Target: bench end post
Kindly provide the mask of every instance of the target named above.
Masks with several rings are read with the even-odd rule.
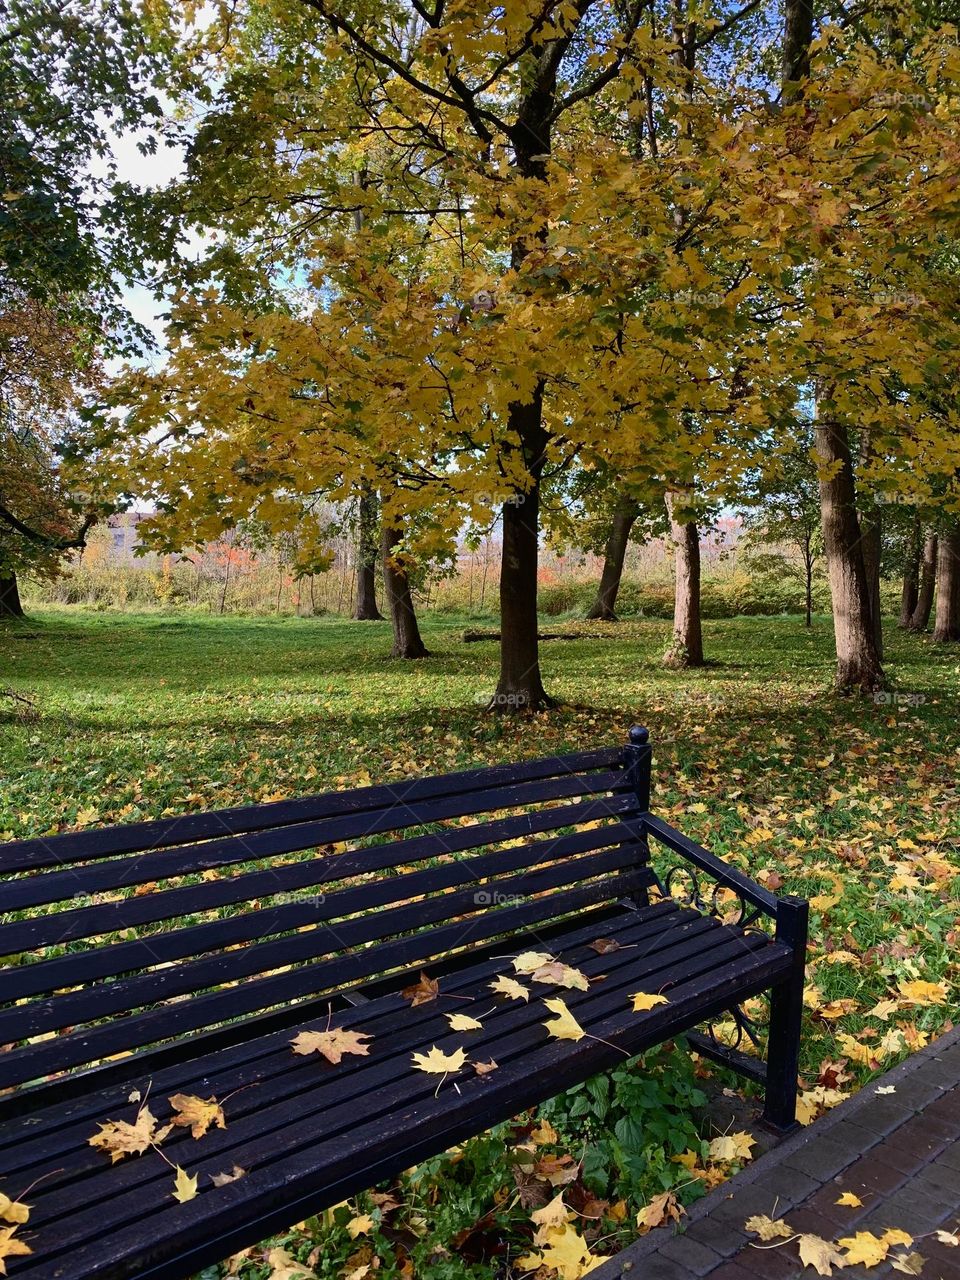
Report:
[[[808,928],[809,905],[806,900],[795,896],[784,896],[777,901],[776,940],[790,947],[793,953],[793,962],[789,976],[772,989],[767,1058],[765,1101],[763,1120],[767,1127],[781,1134],[797,1128],[796,1105]]]
[[[644,727],[635,724],[630,730],[628,743],[624,748],[624,767],[629,785],[637,797],[640,812],[648,812],[650,807],[651,773],[652,749],[649,740],[649,731]]]

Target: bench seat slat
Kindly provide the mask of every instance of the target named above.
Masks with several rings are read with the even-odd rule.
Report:
[[[146,1012],[0,1055],[0,1089],[148,1045],[200,1028],[365,978],[383,971],[425,961],[449,947],[474,943],[524,925],[530,919],[559,917],[587,904],[619,896],[617,880],[596,880],[584,886],[559,890],[540,900],[534,896],[570,882],[571,866],[559,863],[500,883],[500,889],[509,896],[532,895],[521,905],[478,912],[470,891],[460,895],[464,914],[473,910],[472,917],[381,945],[374,951],[360,950],[333,960],[314,961],[293,970],[245,982]],[[395,925],[415,928],[437,918],[447,918],[453,904],[432,899],[393,911]],[[352,921],[338,928],[333,942],[343,947],[374,938],[382,926],[367,919]],[[635,853],[617,850],[595,856],[611,866],[625,867],[635,860]],[[305,935],[316,950],[316,938]]]
[[[607,748],[508,765],[502,765],[337,792],[253,806],[246,806],[18,841],[3,846],[3,865],[6,870],[34,870],[99,859],[118,854],[163,849],[177,844],[230,835],[239,835],[389,808],[397,805],[408,806],[445,797],[487,790],[521,781],[533,781],[596,769],[609,769],[619,765],[623,752],[617,748]]]
[[[477,894],[498,891],[502,882],[523,897],[530,879],[519,874],[507,882],[489,877],[538,867],[562,859],[566,883],[631,866],[642,852],[625,829],[601,828],[458,860],[404,876],[393,876],[336,891],[304,912],[305,930],[274,938],[268,911],[256,936],[264,940],[239,949],[219,950],[205,956],[106,983],[93,984],[26,1005],[0,1010],[0,1044],[120,1013],[337,952],[348,946],[385,939],[409,927],[478,910]],[[74,983],[83,983],[83,956],[77,956]],[[421,898],[414,908],[394,906]],[[467,887],[468,893],[441,892]],[[323,984],[322,965],[317,971],[318,981]],[[364,915],[346,919],[361,910]]]
[[[444,1014],[470,1008],[463,998],[481,1001],[485,1033],[529,1021],[520,1002],[499,1002],[486,988],[492,977],[511,967],[502,955],[497,963],[469,967],[455,983],[442,982],[443,998],[415,1010],[395,992],[335,1018],[336,1025],[366,1031],[374,1037],[371,1058],[356,1058],[348,1075],[335,1071],[320,1059],[293,1055],[289,1041],[302,1027],[326,1026],[326,1016],[308,1020],[287,1033],[269,1035],[254,1043],[258,1054],[238,1063],[228,1052],[207,1055],[151,1082],[151,1094],[161,1108],[165,1106],[164,1079],[176,1089],[224,1097],[239,1090],[230,1109],[229,1143],[253,1132],[252,1119],[305,1093],[310,1093],[309,1107],[324,1107],[324,1096],[339,1101],[372,1087],[358,1075],[373,1066],[382,1073],[385,1062],[418,1049],[425,1035],[450,1035]],[[51,1118],[56,1117],[56,1130],[39,1137],[22,1125],[18,1141],[6,1143],[0,1153],[0,1166],[29,1180],[42,1163],[56,1161],[64,1172],[49,1181],[51,1188],[74,1180],[89,1171],[102,1171],[103,1158],[86,1143],[106,1107],[129,1113],[130,1075],[124,1081],[125,1094],[119,1087],[98,1094],[100,1105],[77,1112],[52,1107]],[[695,913],[674,911],[671,918],[634,919],[620,934],[633,951],[643,944],[642,958],[624,951],[600,958],[583,944],[563,947],[563,956],[592,977],[607,973],[607,981],[626,966],[635,975],[660,973],[671,958],[690,952],[695,937],[698,949],[713,946],[730,945],[718,932],[718,926]],[[148,1167],[130,1161],[116,1188],[152,1175]],[[532,995],[551,996],[551,988],[536,983]],[[214,1159],[219,1153],[204,1145]],[[137,1076],[142,1091],[147,1081]],[[509,944],[518,950],[518,939]]]
[[[629,795],[602,795],[577,804],[562,805],[489,822],[443,828],[442,832],[365,847],[177,888],[124,898],[119,901],[59,912],[0,925],[0,954],[12,955],[47,945],[55,938],[57,946],[88,937],[118,932],[264,897],[405,865],[410,863],[581,824],[622,817],[637,810]],[[0,999],[7,998],[6,976]],[[68,957],[62,967],[73,964],[75,957]],[[197,935],[197,946],[202,949],[202,935]],[[123,970],[107,968],[107,974]],[[151,948],[160,940],[150,939]],[[53,985],[69,985],[69,980]]]
[[[507,1006],[468,1047],[474,1060],[494,1055],[501,1069],[482,1080],[461,1072],[460,1096],[447,1087],[434,1099],[435,1080],[409,1069],[405,1050],[378,1062],[325,1071],[328,1081],[281,1107],[276,1118],[287,1122],[278,1129],[265,1108],[259,1111],[260,1128],[269,1127],[267,1142],[256,1136],[256,1108],[251,1109],[245,1147],[243,1120],[216,1131],[196,1145],[181,1138],[171,1149],[191,1172],[211,1173],[246,1158],[251,1172],[239,1183],[215,1191],[203,1176],[201,1196],[187,1206],[174,1206],[166,1195],[170,1172],[164,1165],[153,1171],[148,1157],[103,1170],[95,1177],[103,1189],[87,1188],[103,1210],[91,1214],[78,1200],[75,1215],[58,1208],[58,1190],[37,1188],[33,1221],[42,1224],[33,1244],[51,1250],[26,1260],[25,1275],[63,1255],[77,1276],[104,1274],[103,1264],[127,1267],[133,1238],[163,1240],[160,1252],[169,1255],[173,1230],[179,1252],[195,1226],[198,1240],[210,1237],[213,1218],[243,1203],[242,1220],[273,1210],[279,1195],[313,1197],[315,1212],[328,1189],[340,1195],[345,1177],[356,1176],[362,1143],[399,1157],[405,1141],[469,1103],[473,1115],[472,1132],[525,1106],[531,1090],[543,1097],[542,1075],[548,1071],[552,1090],[622,1058],[594,1040],[565,1045],[550,1041],[540,1024],[546,1013],[532,1004]],[[590,1031],[633,1051],[663,1039],[673,1021],[688,1020],[709,1002],[761,987],[785,964],[785,949],[714,924],[721,945],[713,951],[694,944],[675,974],[669,1004],[644,1015],[631,1015],[625,996],[643,981],[643,961],[630,962],[620,953],[601,958],[611,970],[611,979],[584,992],[564,993],[573,1012]],[[449,1034],[444,1020],[429,1005],[406,1015],[419,1027],[423,1047],[433,1042],[448,1049],[465,1038]],[[356,1098],[338,1098],[337,1079],[362,1087],[368,1111],[359,1110]],[[150,1170],[147,1185],[115,1196],[108,1187],[142,1175]],[[304,1120],[304,1106],[322,1107],[324,1095],[332,1100],[313,1123]],[[182,1269],[179,1263],[166,1275],[184,1275],[197,1268],[197,1254]],[[263,1234],[262,1219],[246,1230],[247,1242]],[[144,1217],[157,1221],[156,1231],[134,1230]],[[42,1222],[49,1220],[51,1241],[44,1240]],[[112,1225],[106,1242],[99,1233],[105,1225]],[[365,1162],[360,1185],[370,1183]],[[113,1270],[109,1275],[131,1275],[133,1270]],[[566,1076],[576,1062],[576,1077]],[[318,1147],[316,1132],[325,1134]]]

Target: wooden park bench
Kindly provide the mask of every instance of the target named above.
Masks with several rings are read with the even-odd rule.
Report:
[[[629,745],[273,803],[20,841],[0,846],[0,1193],[32,1207],[13,1237],[33,1250],[6,1258],[13,1280],[142,1277],[177,1280],[376,1184],[631,1056],[719,1018],[755,1039],[743,1001],[771,993],[767,1062],[708,1033],[692,1036],[696,1049],[766,1084],[765,1119],[780,1130],[793,1124],[806,932],[806,902],[775,896],[649,813],[650,751],[646,730],[633,729]],[[116,1159],[89,1140],[111,1121],[142,1122],[144,1105],[165,1126],[177,1095],[219,1100],[226,1121],[197,1138],[181,1124],[158,1147]],[[531,949],[554,957],[589,978],[587,990],[551,986],[517,974],[510,959]],[[299,1032],[350,1029],[372,1038],[337,1064],[290,1047]],[[447,1054],[464,1047],[470,1060],[445,1077],[416,1069],[411,1056],[437,1048]],[[558,996],[586,1033],[579,1041],[549,1034],[544,999]],[[175,1200],[172,1165],[199,1179],[193,1199]],[[529,989],[527,1001],[490,992],[499,975],[509,975]],[[453,1032],[446,1014],[479,1014],[483,1030]],[[639,991],[667,997],[646,1012],[635,1012],[630,997]],[[407,988],[439,982],[439,996],[416,1003]]]

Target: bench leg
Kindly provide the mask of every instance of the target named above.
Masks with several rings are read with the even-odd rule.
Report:
[[[772,989],[763,1121],[767,1127],[781,1134],[797,1128],[796,1112],[798,1067],[803,1007],[804,971],[806,949],[808,905],[802,900],[787,897],[779,900],[777,918],[777,940],[790,946],[794,954],[794,965],[789,977]]]

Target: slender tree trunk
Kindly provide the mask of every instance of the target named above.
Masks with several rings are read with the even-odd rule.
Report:
[[[378,607],[376,597],[377,526],[378,516],[376,494],[366,486],[361,492],[359,504],[356,586],[356,606],[353,616],[355,620],[384,620]]]
[[[782,99],[786,105],[794,102],[802,91],[802,83],[810,74],[810,47],[813,36],[814,14],[812,0],[786,0],[785,31],[782,53]]]
[[[382,563],[386,597],[391,619],[394,640],[391,656],[406,659],[419,659],[429,655],[420,635],[407,570],[402,557],[394,554],[402,539],[402,531],[385,520],[382,522],[381,537]]]
[[[938,535],[934,530],[928,530],[925,536],[921,564],[917,600],[909,624],[909,630],[923,633],[928,625],[932,609],[936,579],[936,571],[938,556]]]
[[[609,535],[606,542],[603,567],[596,600],[586,615],[587,619],[616,621],[615,605],[621,581],[630,532],[638,516],[636,507],[630,506],[619,510],[614,514]]]
[[[694,521],[680,519],[677,512],[679,494],[667,493],[665,499],[675,551],[675,596],[673,640],[664,658],[665,665],[676,668],[699,667],[704,666],[700,603],[700,560],[699,531]]]
[[[19,594],[17,578],[14,572],[0,574],[0,618],[23,618],[24,614]]]
[[[904,629],[909,628],[912,616],[918,602],[919,590],[919,581],[922,533],[919,515],[915,515],[908,537],[904,558],[900,613],[898,626]]]
[[[815,447],[821,469],[820,490],[822,526],[832,600],[837,659],[836,684],[838,689],[872,692],[882,688],[885,682],[880,656],[876,644],[856,501],[854,476],[848,434],[844,423],[820,419],[815,425]]]
[[[936,578],[936,613],[933,637],[934,643],[960,642],[960,522],[940,535],[938,548]]]
[[[802,546],[805,576],[805,626],[809,629],[812,625],[812,614],[813,592],[812,586],[814,558],[812,550],[812,541],[808,532]]]
[[[872,632],[877,653],[882,661],[883,651],[882,612],[880,582],[882,539],[882,521],[880,508],[874,507],[861,513],[859,517],[861,532],[864,568],[867,587]]]

